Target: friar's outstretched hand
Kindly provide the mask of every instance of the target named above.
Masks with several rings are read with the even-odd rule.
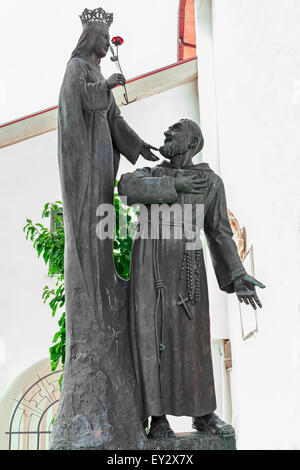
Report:
[[[154,147],[147,143],[143,142],[142,149],[141,147],[140,153],[146,160],[151,161],[157,161],[160,159],[155,154],[151,152],[151,149],[156,150],[158,150],[158,148]]]
[[[243,302],[248,305],[250,304],[256,311],[257,305],[262,309],[262,305],[256,293],[255,285],[261,288],[265,288],[265,285],[264,285],[253,277],[246,273],[234,280],[234,288],[239,301],[242,303]]]

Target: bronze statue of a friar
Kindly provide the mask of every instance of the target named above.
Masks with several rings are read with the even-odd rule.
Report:
[[[227,436],[234,433],[233,427],[223,422],[214,412],[216,408],[210,340],[210,324],[207,280],[202,247],[199,238],[200,228],[204,231],[220,289],[228,293],[236,292],[240,302],[262,307],[254,286],[265,287],[261,283],[246,273],[239,257],[228,218],[224,186],[221,178],[209,167],[208,163],[193,164],[192,159],[203,148],[204,140],[199,126],[190,119],[181,119],[166,130],[164,144],[159,150],[166,160],[152,168],[141,168],[122,176],[119,183],[119,194],[125,196],[129,205],[138,204],[140,208],[138,229],[133,243],[131,264],[129,306],[130,337],[135,374],[137,380],[141,405],[141,418],[148,426],[148,418],[152,417],[148,438],[158,439],[175,436],[165,415],[192,416],[195,430],[209,432],[221,436]],[[164,211],[167,205],[172,211]],[[196,238],[193,244],[193,233]]]

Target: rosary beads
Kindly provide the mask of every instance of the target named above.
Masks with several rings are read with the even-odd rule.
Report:
[[[196,250],[195,255],[195,261],[194,266],[192,260],[192,254],[190,250],[185,250],[184,256],[181,268],[179,281],[182,281],[183,273],[186,267],[187,285],[188,295],[188,299],[193,305],[200,302],[200,255],[201,250]]]

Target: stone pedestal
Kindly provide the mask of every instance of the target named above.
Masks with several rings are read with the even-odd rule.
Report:
[[[236,450],[236,442],[235,435],[224,437],[216,436],[210,433],[200,432],[183,433],[177,433],[175,438],[163,439],[147,439],[145,435],[139,442],[138,445],[128,445],[125,447],[120,447],[116,448],[111,446],[107,447],[85,447],[84,450],[93,450],[126,451],[135,451],[139,452],[144,450],[149,451],[189,451],[212,450]]]
[[[152,439],[147,440],[144,445],[144,450],[172,450],[176,451],[181,450],[187,451],[196,450],[236,450],[236,443],[235,436],[223,437],[214,436],[213,434],[201,432],[192,432],[190,433],[180,433],[176,434],[176,438],[170,439],[162,439],[158,440]]]

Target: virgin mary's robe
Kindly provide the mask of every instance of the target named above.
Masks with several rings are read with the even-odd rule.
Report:
[[[80,58],[73,58],[68,63],[60,93],[58,113],[58,151],[66,233],[66,246],[65,281],[68,300],[76,288],[82,288],[96,311],[107,296],[106,290],[109,286],[105,282],[112,272],[112,243],[110,239],[100,240],[96,235],[96,228],[99,218],[96,214],[99,204],[113,204],[114,181],[118,168],[121,153],[133,164],[137,161],[142,145],[142,141],[121,116],[112,94],[107,88],[105,80],[99,68]]]
[[[171,415],[202,416],[214,411],[216,407],[210,341],[210,325],[207,281],[202,247],[189,250],[190,272],[185,261],[187,244],[186,233],[179,238],[178,224],[171,223],[169,240],[163,234],[164,221],[158,219],[159,232],[155,231],[151,217],[151,204],[180,204],[183,214],[192,206],[192,225],[194,232],[203,228],[220,288],[224,291],[230,293],[234,291],[233,283],[234,279],[245,272],[238,254],[228,219],[224,187],[221,179],[212,171],[206,162],[179,170],[166,161],[153,168],[143,168],[122,176],[119,185],[119,193],[128,197],[128,204],[146,204],[148,220],[148,240],[136,235],[133,244],[131,265],[129,311],[131,345],[135,372],[142,404],[142,414],[144,418],[150,416]],[[203,195],[181,193],[176,191],[174,179],[179,172],[185,175],[193,174],[208,179],[206,190]],[[188,276],[194,279],[193,294],[188,301]],[[140,211],[139,232],[145,234],[141,227],[145,222],[145,212]],[[204,205],[203,217],[198,220],[197,204]],[[149,237],[156,233],[157,240]],[[198,295],[195,294],[198,281]]]
[[[66,358],[60,403],[52,434],[52,448],[65,448],[71,445],[75,448],[89,447],[114,448],[130,447],[130,440],[142,439],[142,428],[137,415],[131,366],[126,335],[126,288],[115,272],[111,238],[99,239],[96,232],[99,216],[96,211],[100,204],[113,204],[114,182],[121,154],[134,164],[138,158],[143,142],[123,119],[113,97],[107,86],[99,68],[80,58],[73,58],[68,63],[60,93],[58,112],[58,153],[63,202],[66,241],[65,248],[66,341]],[[118,406],[121,401],[125,407]]]

